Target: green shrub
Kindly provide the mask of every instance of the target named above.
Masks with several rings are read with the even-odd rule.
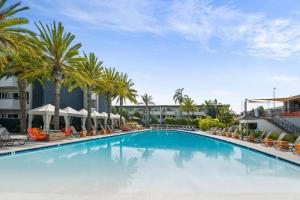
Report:
[[[283,139],[284,141],[288,141],[289,143],[293,143],[297,138],[297,136],[289,134],[286,134],[284,138]]]
[[[269,136],[270,139],[277,140],[280,134],[278,133],[272,132],[274,133],[270,133],[272,134]]]
[[[206,131],[210,129],[211,127],[224,128],[225,126],[225,124],[221,123],[220,123],[218,119],[214,119],[208,116],[209,117],[202,118],[204,119],[199,119],[199,128],[204,131]]]

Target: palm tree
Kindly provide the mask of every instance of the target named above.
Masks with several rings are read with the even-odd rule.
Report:
[[[102,68],[103,61],[99,60],[98,59],[93,52],[88,55],[84,53],[84,55],[83,59],[79,64],[76,70],[78,71],[77,75],[73,76],[77,79],[75,80],[74,80],[83,90],[87,92],[87,109],[88,113],[87,118],[87,131],[91,131],[92,126],[91,115],[91,100],[92,94],[95,88],[97,83],[100,79],[102,74],[103,66]],[[81,76],[79,78],[78,75],[79,75]]]
[[[96,89],[95,90],[98,94],[103,95],[104,95],[107,105],[107,110],[108,114],[107,119],[107,125],[111,125],[111,118],[110,120],[111,108],[112,101],[115,97],[116,99],[116,92],[117,84],[119,77],[119,72],[116,71],[115,68],[105,68],[103,71],[102,77],[101,79],[97,81]]]
[[[203,104],[202,105],[205,110],[206,110],[207,114],[208,115],[212,117],[212,118],[216,118],[218,111],[217,107],[218,103],[219,102],[215,99],[213,100],[205,100]]]
[[[43,76],[38,76],[44,72],[41,66],[43,66],[41,58],[39,55],[41,54],[37,48],[33,48],[35,46],[30,45],[32,48],[25,48],[17,50],[10,48],[6,49],[5,57],[7,61],[8,61],[3,70],[3,73],[1,73],[0,78],[4,77],[8,78],[13,76],[16,77],[19,91],[19,95],[18,97],[20,104],[19,118],[20,118],[20,133],[26,133],[26,98],[27,100],[26,93],[26,89],[29,84],[36,80],[42,80]],[[26,41],[29,42],[30,38]]]
[[[23,42],[22,42],[28,34],[33,35],[34,35],[34,33],[24,28],[18,27],[20,25],[28,24],[28,20],[25,18],[18,17],[14,17],[14,15],[22,11],[27,10],[30,8],[28,7],[21,7],[21,3],[16,3],[11,5],[7,7],[5,5],[7,1],[8,0],[0,0],[0,55],[1,59],[0,66],[1,70],[3,69],[5,62],[5,56],[6,48],[10,47],[16,49],[18,49],[23,46]]]
[[[55,84],[54,99],[55,112],[53,122],[54,120],[54,129],[59,130],[59,118],[60,98],[60,94],[62,85],[65,78],[70,77],[70,74],[74,73],[74,68],[82,59],[78,56],[78,52],[81,46],[80,42],[73,45],[72,44],[76,36],[69,32],[65,32],[64,26],[60,23],[53,22],[53,24],[47,25],[43,25],[40,21],[39,24],[35,23],[35,24],[39,31],[39,45],[43,53],[43,59],[45,59],[47,68],[49,70],[50,78]]]
[[[11,5],[7,7],[5,7],[7,0],[0,0],[0,47],[5,47],[8,45],[12,47],[16,47],[21,43],[20,38],[24,38],[24,34],[32,34],[34,33],[24,28],[17,27],[20,25],[28,24],[29,21],[26,18],[14,17],[14,15],[22,11],[27,10],[30,8],[28,7],[21,7],[21,3],[16,3]]]
[[[119,109],[120,120],[120,124],[121,126],[122,118],[122,114],[123,104],[127,102],[125,101],[128,100],[132,103],[137,103],[136,96],[137,98],[137,91],[131,87],[135,86],[132,80],[133,79],[129,79],[127,74],[121,73],[119,76],[117,83],[117,91],[116,89],[117,97],[117,103],[118,101],[120,106]]]
[[[187,112],[188,116],[189,119],[190,117],[190,112],[194,112],[197,111],[197,106],[194,101],[195,100],[192,100],[189,96],[185,95],[181,106],[180,105],[180,110],[184,112]]]
[[[175,100],[175,104],[178,102],[180,106],[182,103],[184,98],[183,93],[184,88],[180,88],[176,90],[174,95],[173,98],[174,102]],[[180,110],[180,118],[182,118],[182,113]]]
[[[150,94],[149,96],[147,93],[141,96],[142,100],[145,105],[145,109],[146,123],[145,122],[146,127],[149,127],[149,117],[150,113],[149,110],[149,106],[150,104],[154,104],[153,100],[152,102],[153,98]]]

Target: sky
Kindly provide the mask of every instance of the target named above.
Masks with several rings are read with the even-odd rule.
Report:
[[[231,104],[233,110],[240,112],[243,99],[263,98],[272,97],[274,87],[276,87],[276,97],[282,97],[300,94],[300,4],[300,0],[154,0],[24,0],[22,4],[31,7],[29,11],[22,12],[20,16],[27,17],[30,21],[29,28],[36,30],[33,22],[38,21],[49,23],[56,21],[64,22],[65,29],[76,35],[76,41],[82,43],[82,52],[95,52],[99,59],[103,60],[105,66],[114,67],[118,70],[127,73],[133,80],[140,95],[147,93],[153,96],[153,101],[157,104],[174,104],[173,95],[176,89],[184,87],[184,94],[188,95],[193,98],[196,103],[200,104],[209,99],[217,99],[221,102]]]

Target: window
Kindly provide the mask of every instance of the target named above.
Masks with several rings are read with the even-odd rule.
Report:
[[[18,114],[7,114],[7,118],[10,119],[18,119]]]
[[[17,93],[13,93],[13,99],[14,99],[18,100],[19,98],[19,94]]]

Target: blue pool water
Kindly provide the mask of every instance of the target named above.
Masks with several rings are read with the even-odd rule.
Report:
[[[300,199],[299,191],[300,185],[300,167],[295,166],[268,156],[217,140],[197,135],[175,131],[145,131],[145,132],[113,137],[38,151],[0,158],[0,199],[8,200],[13,199],[56,199],[136,199],[264,199]]]

